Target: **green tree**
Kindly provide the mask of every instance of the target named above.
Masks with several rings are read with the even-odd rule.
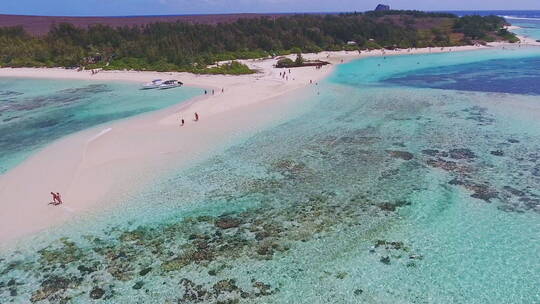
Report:
[[[298,53],[295,61],[295,65],[298,66],[302,66],[304,64],[304,60],[301,53]]]

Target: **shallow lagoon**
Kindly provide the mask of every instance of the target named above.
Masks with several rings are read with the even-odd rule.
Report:
[[[538,49],[506,51],[498,50],[435,55],[371,58],[340,66],[333,76],[319,87],[319,98],[301,101],[307,104],[304,113],[241,142],[207,161],[158,180],[152,189],[120,204],[118,212],[103,214],[36,238],[31,246],[5,253],[0,261],[0,299],[4,302],[39,301],[87,303],[95,299],[109,303],[470,303],[532,303],[540,301],[537,289],[540,271],[536,253],[540,251],[539,232],[540,135],[540,98],[532,95],[419,88],[403,80],[399,86],[387,80],[399,73],[432,68],[441,62],[456,64],[481,64],[485,61],[534,57]]]
[[[202,93],[200,89],[187,87],[171,90],[139,90],[140,86],[132,83],[88,81],[0,78],[0,175],[20,163],[37,150],[47,144],[66,135],[104,123],[164,108],[189,99]]]
[[[509,22],[510,22],[514,25],[521,27],[520,29],[513,30],[516,34],[530,38],[536,40],[540,40],[540,18],[536,17],[537,18],[521,18],[523,19],[508,18]]]

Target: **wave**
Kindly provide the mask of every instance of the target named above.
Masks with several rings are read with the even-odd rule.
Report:
[[[88,140],[87,143],[88,144],[94,141],[100,137],[113,130],[111,129],[113,128],[109,128],[105,129],[99,132],[99,133]]]
[[[509,16],[499,16],[505,18],[505,19],[509,19],[524,20],[533,20],[540,21],[540,18],[529,17],[525,17]]]

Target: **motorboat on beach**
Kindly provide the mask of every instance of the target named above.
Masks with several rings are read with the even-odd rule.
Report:
[[[162,83],[163,85],[163,80],[161,79],[156,79],[151,82],[144,84],[143,83],[142,89],[155,89],[159,88]]]
[[[183,84],[183,83],[177,80],[166,80],[168,81],[164,81],[159,87],[159,89],[168,89],[182,86]]]

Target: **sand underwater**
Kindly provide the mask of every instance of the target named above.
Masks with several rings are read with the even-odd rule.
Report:
[[[201,89],[186,87],[176,90],[139,90],[139,85],[130,83],[49,79],[34,79],[8,78],[0,77],[0,175],[14,167],[41,148],[55,140],[75,132],[108,122],[129,117],[147,112],[158,110],[189,99],[202,93]]]
[[[142,193],[135,194],[115,207],[39,235],[0,253],[0,303],[403,303],[540,303],[538,284],[540,280],[540,151],[540,48],[514,48],[470,52],[363,59],[340,66],[329,79],[308,90],[301,113],[241,141],[204,162],[164,177]]]

